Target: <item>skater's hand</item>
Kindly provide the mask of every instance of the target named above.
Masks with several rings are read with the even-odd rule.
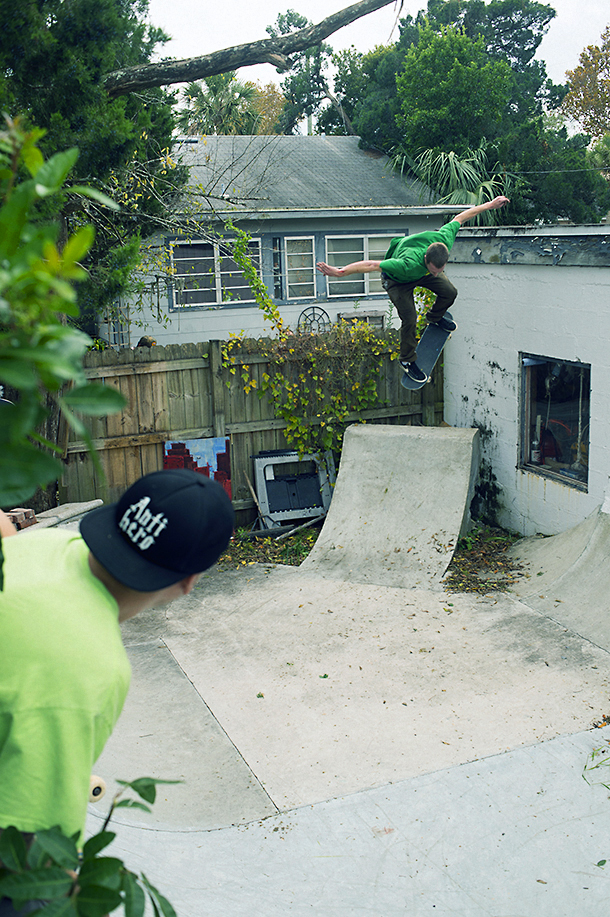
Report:
[[[342,270],[335,267],[331,266],[324,262],[318,262],[316,266],[317,266],[318,271],[327,276],[336,277],[342,276],[343,272]]]
[[[507,197],[503,196],[498,196],[490,202],[489,209],[500,209],[508,203],[510,203],[510,201]]]

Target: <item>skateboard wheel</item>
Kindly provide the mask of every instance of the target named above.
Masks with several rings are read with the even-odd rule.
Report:
[[[93,803],[102,799],[106,791],[106,786],[105,782],[101,777],[91,776],[90,785],[89,802]]]

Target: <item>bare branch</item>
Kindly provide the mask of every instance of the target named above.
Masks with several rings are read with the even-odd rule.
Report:
[[[289,69],[291,65],[289,56],[319,43],[341,28],[362,17],[396,0],[360,0],[354,4],[328,17],[319,23],[289,34],[229,48],[198,57],[184,60],[168,60],[114,71],[106,75],[104,84],[110,96],[114,97],[142,89],[198,80],[214,75],[257,64],[270,63],[278,68]]]

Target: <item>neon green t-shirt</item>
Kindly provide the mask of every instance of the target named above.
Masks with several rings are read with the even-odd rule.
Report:
[[[428,272],[425,263],[425,254],[430,245],[437,242],[443,242],[450,251],[461,226],[458,220],[453,220],[437,231],[426,231],[409,236],[393,238],[384,260],[380,263],[380,269],[397,283],[408,283],[416,281],[424,277]]]
[[[78,534],[58,528],[27,532],[3,539],[5,589],[0,594],[0,827],[14,825],[21,831],[32,832],[59,824],[67,835],[82,831],[85,821],[91,770],[120,714],[129,685],[130,667],[121,639],[116,601],[88,568],[88,548]]]

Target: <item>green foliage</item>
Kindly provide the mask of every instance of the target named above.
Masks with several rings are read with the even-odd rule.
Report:
[[[68,181],[92,183],[121,202],[121,212],[111,213],[89,197],[58,195],[38,205],[37,212],[60,223],[60,248],[67,235],[89,222],[97,231],[84,262],[89,278],[78,288],[79,316],[75,319],[83,330],[90,330],[94,309],[114,302],[118,293],[128,289],[120,263],[120,250],[133,238],[146,237],[164,221],[169,207],[187,177],[184,169],[167,167],[167,151],[172,144],[174,96],[159,89],[111,100],[103,85],[104,74],[121,67],[146,63],[159,43],[166,41],[164,34],[146,23],[148,0],[42,0],[38,2],[3,0],[0,36],[0,111],[21,115],[24,126],[38,125],[45,130],[39,147],[47,158],[62,150],[78,146],[80,154]]]
[[[245,393],[257,389],[260,397],[269,397],[273,403],[276,416],[286,422],[284,434],[288,443],[300,454],[323,454],[328,450],[340,452],[344,431],[354,417],[379,406],[379,358],[389,350],[393,359],[398,359],[398,342],[396,334],[381,335],[364,322],[341,322],[325,333],[293,335],[288,331],[279,338],[245,342],[241,337],[232,337],[223,347],[224,362],[234,376],[240,371]],[[268,359],[270,372],[265,372],[259,385],[249,366],[239,359],[241,351],[252,352],[253,346]]]
[[[401,23],[401,41],[403,45],[417,44],[419,28],[426,23],[437,32],[447,27],[459,28],[470,39],[483,38],[486,52],[492,59],[505,61],[510,65],[514,79],[509,115],[518,121],[541,113],[543,104],[553,107],[557,105],[566,89],[553,85],[547,77],[545,63],[533,58],[556,12],[552,7],[530,0],[491,0],[487,3],[477,0],[429,0],[426,14],[421,10],[415,19],[408,15]]]
[[[591,45],[581,52],[579,66],[567,73],[568,81],[568,91],[563,101],[563,110],[566,115],[574,120],[588,134],[599,141],[610,129],[610,26],[607,26],[601,37],[601,46]]]
[[[264,532],[253,532],[249,529],[238,529],[231,541],[229,547],[219,560],[219,569],[235,569],[255,563],[291,565],[298,566],[305,560],[316,542],[319,532],[319,527],[310,527],[303,529],[297,526],[294,532],[285,532],[279,537],[264,534]]]
[[[510,67],[505,61],[493,60],[487,55],[482,37],[474,41],[455,29],[447,28],[440,35],[428,27],[422,29],[418,44],[410,48],[406,56],[403,69],[397,80],[397,89],[401,110],[399,124],[402,130],[404,147],[412,153],[425,149],[436,148],[447,151],[477,145],[483,137],[494,136],[500,128],[503,113],[509,99],[512,82]]]
[[[36,3],[17,0],[3,0],[3,26],[0,36],[0,105],[3,111],[22,112],[28,124],[41,125],[47,131],[41,148],[47,156],[76,144],[81,152],[77,174],[83,177],[104,176],[133,152],[143,129],[150,129],[155,115],[134,98],[109,99],[100,79],[112,69],[147,62],[158,43],[165,40],[163,33],[145,25],[147,3],[133,0],[118,3],[112,0],[73,0],[69,4],[58,0],[42,0]]]
[[[508,212],[499,216],[499,221],[508,220],[512,223],[553,222],[559,219],[567,219],[575,223],[599,222],[610,209],[610,188],[600,173],[591,170],[587,155],[588,138],[585,134],[568,137],[566,129],[555,130],[546,128],[542,119],[527,123],[501,140],[498,146],[498,160],[511,163],[511,169],[518,179]]]
[[[18,123],[7,122],[8,129],[0,135],[0,384],[18,392],[14,404],[0,404],[0,506],[13,506],[29,498],[38,487],[56,479],[61,472],[61,464],[49,453],[58,450],[55,444],[41,438],[36,432],[53,407],[61,410],[68,424],[90,443],[90,437],[77,414],[100,415],[120,410],[124,403],[119,393],[100,384],[87,382],[82,366],[82,356],[92,342],[87,336],[61,320],[60,315],[77,316],[75,284],[86,276],[81,264],[93,241],[92,227],[83,226],[67,240],[61,253],[57,244],[58,226],[33,221],[32,216],[37,204],[61,194],[66,179],[77,159],[78,151],[74,149],[55,154],[45,162],[38,145],[42,131],[23,131]],[[89,194],[85,188],[79,188],[79,195]],[[105,200],[106,207],[114,207],[110,200]]]
[[[280,84],[285,100],[284,108],[276,127],[276,133],[293,134],[300,120],[304,118],[318,113],[323,102],[330,97],[328,85],[324,73],[330,64],[332,50],[329,45],[321,43],[292,56],[292,65],[291,69]],[[266,31],[272,38],[289,34],[313,24],[305,17],[291,9],[284,14],[278,14],[275,26],[268,26]]]
[[[131,789],[147,802],[155,803],[156,785],[180,782],[140,778],[132,782],[118,781],[124,787],[115,797],[102,830],[86,841],[81,852],[77,848],[78,836],[68,837],[57,827],[37,832],[28,848],[25,836],[13,826],[5,827],[0,835],[0,898],[9,898],[17,910],[33,902],[43,902],[35,912],[42,917],[101,917],[122,906],[126,917],[144,917],[147,896],[156,917],[176,917],[174,909],[167,899],[152,885],[143,873],[139,876],[128,870],[120,858],[101,855],[117,836],[107,828],[114,809],[122,805],[137,806],[149,811],[148,807],[133,800],[116,801],[126,789]]]
[[[596,168],[605,173],[606,178],[610,177],[610,133],[606,133],[591,149],[587,151],[587,160],[591,168]]]
[[[413,159],[399,149],[392,159],[394,167],[403,172],[410,169],[425,186],[433,190],[438,197],[438,202],[467,207],[472,207],[493,199],[499,195],[511,196],[514,185],[514,179],[512,175],[501,174],[498,163],[490,170],[488,165],[489,145],[484,140],[476,150],[467,149],[461,156],[453,151],[446,152],[434,150],[425,150]],[[492,210],[478,215],[473,222],[483,225],[494,225],[498,211]]]
[[[396,119],[400,112],[395,78],[401,73],[406,56],[419,44],[423,31],[430,30],[440,35],[448,28],[456,30],[475,43],[481,37],[487,61],[507,63],[511,71],[509,99],[502,116],[504,126],[520,123],[542,112],[543,107],[557,107],[566,91],[564,87],[553,85],[547,77],[544,62],[532,59],[555,13],[551,7],[529,0],[492,0],[488,3],[478,0],[428,0],[427,9],[400,19],[400,41],[363,55],[353,50],[334,55],[333,62],[337,70],[335,92],[352,121],[357,132],[367,144],[389,152],[403,141]],[[319,128],[329,133],[345,133],[342,123],[333,110],[327,107],[320,117]],[[465,141],[464,145],[477,145],[479,137]],[[461,137],[460,144],[453,148],[462,151]]]
[[[338,71],[335,80],[335,93],[352,122],[356,133],[370,146],[385,150],[393,149],[401,142],[402,135],[397,123],[400,106],[396,88],[396,78],[402,67],[406,50],[399,45],[379,47],[364,55],[352,49],[333,56],[333,62]],[[328,133],[346,134],[345,126],[335,109],[328,107],[321,113],[317,128]]]
[[[243,134],[256,134],[260,116],[256,109],[257,91],[253,83],[244,83],[237,79],[234,71],[212,76],[202,81],[190,83],[183,92],[183,99],[186,105],[177,117],[177,126],[188,135],[216,134],[220,135]]]

